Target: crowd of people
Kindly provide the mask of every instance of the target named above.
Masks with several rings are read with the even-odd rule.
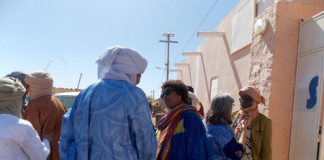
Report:
[[[265,105],[265,99],[257,88],[249,86],[242,88],[239,92],[240,110],[232,111],[234,100],[230,94],[225,92],[218,93],[211,101],[208,112],[204,116],[203,106],[193,93],[193,88],[186,86],[181,80],[168,80],[161,85],[162,93],[160,97],[164,101],[168,110],[156,126],[158,130],[155,134],[152,123],[149,104],[144,91],[135,85],[140,83],[141,76],[144,72],[148,62],[134,49],[117,46],[113,46],[107,49],[96,61],[98,68],[98,82],[91,85],[83,90],[76,98],[71,109],[67,111],[60,101],[52,96],[53,80],[49,73],[42,71],[38,71],[27,74],[20,72],[13,72],[0,79],[0,130],[0,159],[7,160],[17,159],[22,160],[78,160],[104,160],[108,159],[133,160],[146,160],[150,159],[165,160],[185,160],[189,159],[204,160],[271,160],[272,153],[271,146],[272,127],[271,120],[258,111],[258,105]],[[27,95],[32,99],[28,103]]]

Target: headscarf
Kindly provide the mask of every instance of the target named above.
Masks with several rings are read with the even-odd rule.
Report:
[[[241,110],[241,114],[243,117],[247,117],[252,118],[252,121],[259,113],[258,108],[258,104],[261,103],[263,105],[265,105],[265,99],[260,93],[259,89],[254,87],[248,86],[243,88],[239,91],[239,95],[241,96],[243,94],[248,95],[253,99],[252,106],[248,108],[245,108],[245,109],[241,107],[240,110]]]
[[[25,80],[26,74],[22,72],[18,71],[15,71],[5,76],[6,77],[13,77],[18,79],[21,83],[25,83]],[[25,93],[22,97],[22,105],[23,107],[27,106],[28,102],[26,100],[26,91]]]
[[[147,60],[141,56],[138,52],[130,48],[124,48],[120,46],[114,46],[107,49],[96,61],[98,65],[98,78],[101,79],[107,79],[124,80],[134,85],[136,84],[136,75],[144,73],[145,70],[147,66]]]
[[[20,83],[25,83],[25,80],[24,82],[26,75],[26,74],[22,72],[18,71],[15,71],[11,73],[5,76],[8,77],[12,77],[16,78],[20,81],[22,82]]]
[[[198,97],[197,99],[196,95],[193,95],[195,94],[189,91],[188,94],[189,99],[190,97],[192,104],[191,102],[191,106],[195,107],[197,110],[200,110],[200,107]]]
[[[15,116],[19,118],[21,118],[21,105],[22,97],[25,93],[25,91],[26,91],[24,87],[18,79],[11,77],[7,77],[5,78],[0,78],[0,114],[10,114]]]
[[[32,99],[33,99],[46,95],[52,95],[53,81],[53,80],[50,75],[50,74],[44,71],[37,71],[26,75],[25,82],[30,85],[30,90],[29,94]]]
[[[159,121],[157,126],[158,128],[161,132],[160,136],[158,138],[158,144],[156,156],[156,159],[161,160],[159,159],[164,160],[167,158],[168,152],[170,148],[170,143],[175,129],[181,117],[183,112],[187,110],[194,110],[200,118],[202,118],[198,111],[194,107],[187,105],[183,102],[177,106],[173,109],[165,113],[165,114]]]

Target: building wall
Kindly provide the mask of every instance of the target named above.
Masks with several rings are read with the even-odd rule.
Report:
[[[232,18],[236,13],[248,0],[242,0],[228,15],[219,25],[214,31],[225,32],[225,36],[222,38],[219,37],[215,38],[208,38],[195,50],[201,52],[202,52],[202,58],[198,57],[188,57],[184,63],[190,63],[190,67],[191,77],[192,83],[190,83],[189,70],[187,66],[182,66],[178,68],[183,70],[183,80],[186,85],[190,85],[194,88],[198,98],[203,104],[205,113],[209,110],[209,95],[211,87],[211,79],[218,76],[218,91],[222,91],[231,93],[235,100],[235,109],[239,109],[238,96],[238,90],[244,86],[248,85],[249,80],[250,58],[251,60],[250,51],[251,44],[241,50],[233,54],[230,54],[231,36],[231,28]],[[181,75],[179,73],[177,79],[181,79]],[[196,75],[198,81],[196,83]]]
[[[294,1],[293,3],[279,2],[270,7],[262,14],[255,19],[264,18],[270,21],[268,31],[262,36],[253,34],[251,67],[250,78],[250,85],[257,86],[260,90],[262,94],[266,99],[266,106],[259,107],[260,111],[271,118],[273,123],[273,139],[272,143],[273,153],[273,159],[280,160],[287,160],[289,156],[289,150],[293,108],[294,92],[296,73],[296,67],[298,51],[299,19],[308,19],[323,10],[320,5],[303,3]]]
[[[56,93],[70,92],[80,92],[83,90],[79,89],[67,88],[59,88],[53,87],[53,95],[58,94]]]
[[[218,92],[223,91],[231,93],[235,100],[235,109],[239,109],[238,94],[239,89],[247,85],[255,86],[259,88],[262,94],[266,99],[266,106],[259,106],[259,111],[272,119],[273,127],[272,145],[273,151],[273,159],[278,160],[285,160],[289,159],[289,150],[293,110],[293,106],[298,49],[299,19],[308,19],[320,12],[324,9],[324,0],[295,0],[289,3],[283,1],[276,3],[269,7],[261,14],[256,17],[255,21],[260,18],[266,18],[269,22],[269,26],[267,32],[261,36],[253,33],[252,44],[233,54],[230,54],[231,34],[231,26],[232,18],[239,9],[245,4],[246,0],[242,0],[228,15],[219,25],[214,31],[225,32],[224,38],[208,38],[195,50],[203,52],[201,60],[197,62],[197,57],[189,57],[186,61],[190,66],[191,78],[188,67],[180,67],[183,71],[183,80],[185,84],[193,86],[198,97],[204,106],[207,113],[210,101],[208,97],[211,85],[211,79],[218,76]],[[182,76],[178,75],[178,80]]]

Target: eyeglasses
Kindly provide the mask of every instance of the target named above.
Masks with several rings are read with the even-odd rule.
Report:
[[[171,94],[171,91],[174,91],[174,89],[169,89],[167,90],[160,95],[160,98],[162,98],[166,95],[167,96]]]

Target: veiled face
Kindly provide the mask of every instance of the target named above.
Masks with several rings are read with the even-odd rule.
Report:
[[[248,108],[252,106],[253,98],[252,100],[252,96],[251,98],[250,96],[246,94],[242,94],[240,97],[239,102],[240,100],[241,107],[245,109],[246,108]]]
[[[182,103],[182,97],[175,92],[173,88],[169,87],[166,88],[162,90],[161,98],[163,98],[167,107],[171,110],[173,109],[177,106]]]

